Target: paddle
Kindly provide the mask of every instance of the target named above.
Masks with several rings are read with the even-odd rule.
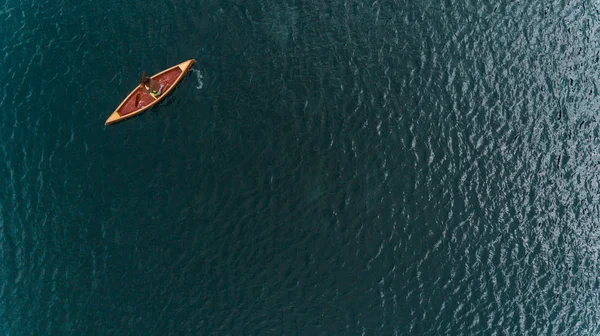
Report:
[[[135,99],[135,106],[136,108],[139,104],[140,98],[140,93],[138,92]],[[140,85],[143,90],[145,75],[145,71],[142,73]]]

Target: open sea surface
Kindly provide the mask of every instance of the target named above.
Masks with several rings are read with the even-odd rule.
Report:
[[[598,1],[380,0],[229,0],[118,1],[60,0],[0,0],[0,335],[600,335],[600,105],[600,5]],[[160,105],[137,117],[106,128],[103,123],[139,80],[142,70],[152,74],[190,58],[198,61],[180,85]]]

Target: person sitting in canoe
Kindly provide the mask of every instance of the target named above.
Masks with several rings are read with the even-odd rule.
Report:
[[[145,71],[142,75],[142,79],[141,84],[144,89],[148,92],[155,97],[156,97],[160,96],[165,85],[160,83],[157,81],[149,77],[145,77]]]

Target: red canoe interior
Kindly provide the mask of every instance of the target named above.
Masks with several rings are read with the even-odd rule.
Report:
[[[156,100],[151,94],[144,90],[140,87],[133,93],[121,107],[118,111],[119,115],[123,116],[136,111],[152,103]],[[163,88],[163,92],[166,92],[176,81],[183,71],[178,67],[174,68],[156,77],[152,77],[156,80],[161,84],[165,85]],[[137,106],[136,103],[137,97],[139,97],[139,101],[137,101]],[[162,95],[158,97],[160,99]]]

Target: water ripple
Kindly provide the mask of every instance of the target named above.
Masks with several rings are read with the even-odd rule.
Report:
[[[117,9],[105,4],[3,4],[0,15],[5,28],[2,64],[8,83],[0,94],[0,156],[6,165],[0,171],[5,193],[0,203],[0,307],[0,333],[85,334],[92,330],[106,334],[286,334],[296,332],[318,334],[594,334],[598,332],[598,223],[597,75],[599,64],[593,33],[599,20],[591,5],[560,2],[419,2],[375,1],[368,3],[347,0],[337,3],[283,2],[186,4],[184,16],[179,4],[162,3],[141,8],[133,2]],[[191,86],[184,83],[162,108],[111,129],[98,126],[136,79],[131,69],[159,70],[166,62],[196,54],[200,68]],[[135,17],[150,17],[157,26],[141,27]],[[149,55],[149,45],[166,54]],[[181,36],[181,44],[160,36]]]

